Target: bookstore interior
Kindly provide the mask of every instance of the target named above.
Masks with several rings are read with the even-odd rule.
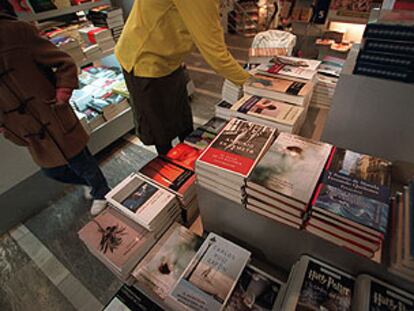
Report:
[[[233,310],[414,311],[414,0],[79,0],[0,0],[0,185],[0,310],[187,310],[206,311]],[[180,94],[161,76],[130,76],[121,59],[146,59],[135,72],[156,73],[157,62],[170,54],[171,42],[180,49],[179,35],[170,36],[168,25],[183,27],[175,30],[195,47],[184,56],[180,51],[179,64],[186,79]],[[164,129],[163,120],[182,118],[161,110],[165,103],[184,102],[191,106],[194,128],[183,137],[176,138],[165,153],[147,142],[144,122],[157,123],[152,129]],[[44,92],[32,70],[46,64],[57,69],[47,72],[58,77],[47,81],[56,88],[56,101],[47,107],[60,130],[41,122],[47,108],[32,107],[44,104],[22,94],[37,96]],[[76,64],[78,85],[59,103],[65,91],[60,62],[54,51],[71,58],[72,65]],[[82,169],[93,175],[94,156],[110,185],[102,197],[85,186],[67,184],[76,180],[95,189]],[[53,154],[80,145],[85,136],[69,134],[78,130],[89,135],[84,163],[72,154],[63,167]],[[242,81],[219,66],[237,67],[247,78]],[[36,40],[9,33],[30,27]],[[13,58],[10,54],[32,41],[29,52]],[[152,104],[152,116],[144,121],[145,100]],[[50,48],[43,56],[34,45],[38,42]],[[32,142],[50,136],[53,146]],[[151,40],[160,40],[157,51],[147,47]],[[92,211],[96,201],[104,202],[103,209]],[[13,18],[1,11],[6,2]],[[61,182],[45,177],[60,173]],[[222,42],[224,53],[213,51]],[[38,67],[27,66],[33,58]],[[166,18],[176,18],[169,25]]]

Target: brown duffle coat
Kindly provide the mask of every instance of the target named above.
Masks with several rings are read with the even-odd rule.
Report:
[[[27,147],[36,163],[41,167],[48,168],[67,164],[67,160],[77,155],[85,148],[89,137],[69,104],[55,105],[56,88],[69,88],[73,89],[78,87],[77,68],[70,56],[39,35],[35,27],[27,23],[18,21],[0,12],[0,125],[5,129],[4,136],[11,141],[18,145]]]

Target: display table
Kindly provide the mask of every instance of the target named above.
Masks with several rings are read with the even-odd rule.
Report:
[[[238,204],[197,185],[200,214],[205,232],[214,232],[225,237],[246,248],[252,252],[256,258],[267,262],[288,272],[302,254],[308,254],[326,262],[347,272],[354,275],[367,273],[411,292],[414,292],[414,284],[402,279],[394,274],[389,273],[386,266],[355,254],[303,230],[297,230],[245,209],[242,204]]]

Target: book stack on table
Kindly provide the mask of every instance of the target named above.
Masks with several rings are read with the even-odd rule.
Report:
[[[222,89],[222,97],[224,101],[231,103],[233,103],[240,99],[243,95],[243,90],[242,86],[239,86],[228,80],[225,80]]]
[[[245,180],[262,156],[270,146],[274,139],[277,130],[268,127],[237,119],[232,119],[214,140],[204,151],[196,163],[197,183],[214,192],[236,202],[241,203],[243,196],[242,190]]]
[[[124,21],[122,9],[117,7],[112,7],[108,5],[104,5],[91,9],[88,14],[88,19],[92,21],[93,25],[99,27],[104,27],[108,28],[111,32],[114,40],[117,42],[122,32],[124,25]]]

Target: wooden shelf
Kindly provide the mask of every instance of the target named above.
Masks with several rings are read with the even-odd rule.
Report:
[[[43,12],[39,13],[30,13],[23,15],[18,16],[18,19],[23,21],[30,22],[48,19],[65,15],[85,10],[89,10],[96,7],[103,5],[109,5],[111,1],[107,0],[101,0],[99,1],[91,2],[87,2],[82,4],[61,9],[57,9]]]

